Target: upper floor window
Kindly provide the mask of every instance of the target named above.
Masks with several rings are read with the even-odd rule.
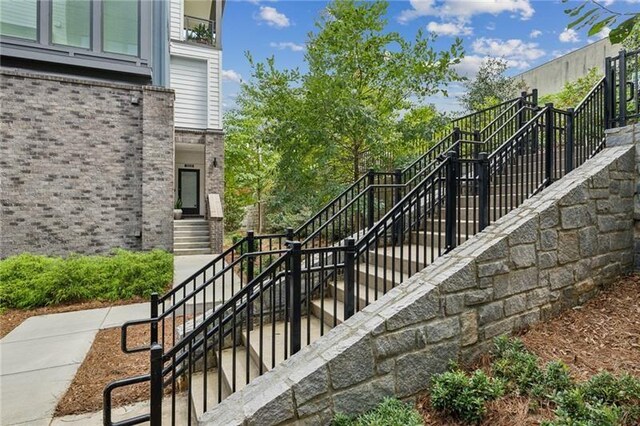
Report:
[[[38,3],[37,0],[0,0],[0,35],[9,36],[32,40],[37,40]]]
[[[91,45],[91,2],[88,0],[54,0],[52,4],[51,29],[52,43],[59,44],[89,49]]]
[[[139,0],[103,0],[103,50],[106,52],[137,56],[139,49]]]

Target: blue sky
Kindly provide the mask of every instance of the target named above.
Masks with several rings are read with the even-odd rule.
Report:
[[[483,59],[488,56],[504,57],[510,65],[509,74],[516,74],[602,38],[607,32],[588,38],[585,30],[574,31],[565,29],[570,18],[563,13],[564,9],[581,4],[574,1],[563,3],[559,0],[413,0],[409,1],[391,1],[388,10],[388,29],[399,32],[408,39],[412,39],[419,27],[438,33],[435,49],[447,49],[457,36],[463,40],[466,56],[458,69],[461,74],[472,76]],[[232,108],[239,89],[239,80],[250,78],[250,69],[243,52],[249,51],[258,62],[274,54],[278,67],[304,67],[305,42],[309,31],[313,31],[315,19],[327,5],[327,1],[301,0],[229,0],[226,4],[223,27],[223,109]],[[640,0],[602,0],[601,2],[620,12],[636,11],[640,9]],[[450,99],[438,97],[429,100],[444,110],[454,110],[458,107],[455,97],[462,89],[457,85],[450,88]]]

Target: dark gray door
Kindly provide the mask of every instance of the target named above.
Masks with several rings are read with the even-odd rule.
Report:
[[[178,196],[182,203],[182,209],[184,214],[190,214],[195,215],[199,214],[200,209],[199,188],[199,170],[187,169],[179,169],[178,182]]]

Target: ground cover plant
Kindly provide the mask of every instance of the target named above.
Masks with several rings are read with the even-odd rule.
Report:
[[[387,398],[373,410],[354,418],[338,413],[333,420],[333,426],[421,426],[423,423],[419,412],[410,405],[402,402],[396,399]]]
[[[528,350],[520,339],[504,337],[496,338],[488,374],[479,369],[469,374],[455,367],[433,378],[430,399],[432,408],[465,424],[477,424],[482,421],[487,409],[487,403],[503,395],[530,398],[529,411],[544,406],[553,411],[552,418],[541,422],[545,426],[567,426],[571,425],[592,426],[637,425],[640,421],[640,379],[625,373],[615,375],[605,371],[592,376],[589,380],[578,382],[572,377],[569,367],[561,361],[550,361],[542,366],[538,356]]]
[[[0,261],[0,309],[4,310],[9,308],[28,309],[47,306],[96,300],[111,301],[120,301],[139,297],[148,298],[151,293],[156,292],[162,293],[173,280],[173,256],[169,253],[159,250],[148,252],[131,252],[123,250],[117,250],[107,256],[85,256],[73,255],[65,258],[28,254],[23,254]]]

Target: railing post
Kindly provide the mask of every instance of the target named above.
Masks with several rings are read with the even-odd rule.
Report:
[[[453,130],[453,142],[454,144],[452,149],[457,152],[459,152],[459,142],[462,138],[462,136],[461,131],[459,127],[455,127]]]
[[[158,343],[158,324],[157,320],[158,316],[158,302],[159,296],[155,292],[151,294],[150,301],[150,320],[151,318],[150,327],[150,345]]]
[[[574,124],[575,116],[575,112],[573,108],[568,108],[566,113],[568,113],[565,132],[566,132],[565,159],[565,175],[574,169],[574,155],[575,147],[574,149],[575,142],[575,128]]]
[[[248,230],[246,235],[247,241],[247,253],[255,253],[255,244],[254,231],[252,230]],[[255,260],[253,256],[249,256],[247,266],[247,283],[251,282],[254,277],[254,260]]]
[[[605,60],[605,128],[613,128],[613,112],[615,108],[614,103],[615,77],[612,71],[612,60],[609,56]]]
[[[301,347],[301,296],[302,280],[301,265],[302,261],[301,242],[295,241],[292,243],[290,263],[291,278],[290,294],[290,304],[289,308],[290,316],[290,325],[289,329],[290,333],[290,354],[292,355],[298,352]]]
[[[547,186],[553,182],[554,149],[555,147],[555,136],[553,119],[554,115],[553,110],[553,103],[549,103],[544,106],[547,108],[545,115],[545,177]]]
[[[355,289],[355,241],[351,238],[345,239],[344,268],[345,268],[344,275],[345,290],[344,291],[344,319],[346,320],[355,314],[355,309],[356,298]]]
[[[150,426],[161,426],[162,422],[162,408],[163,386],[163,347],[157,343],[153,343],[150,352]]]
[[[447,152],[446,184],[445,207],[445,237],[446,251],[448,252],[456,247],[457,210],[458,168],[458,154],[454,151]]]
[[[478,182],[479,188],[478,192],[479,200],[479,230],[481,231],[489,225],[489,191],[490,183],[489,166],[488,155],[486,152],[478,153]]]
[[[248,230],[246,235],[247,241],[247,251],[248,255],[247,260],[247,278],[246,283],[247,285],[253,281],[255,273],[255,258],[252,253],[256,251],[254,234],[254,230]],[[248,308],[247,312],[248,318],[247,324],[249,325],[250,329],[252,329],[253,307],[253,303],[251,303],[253,289],[251,286],[248,291]]]
[[[294,229],[290,227],[287,227],[285,231],[285,245],[286,245],[288,241],[289,243],[293,241],[294,239]]]
[[[477,160],[479,155],[480,149],[480,143],[473,143],[473,150],[472,159]],[[476,180],[479,172],[477,161],[474,164],[474,191],[476,194],[478,189]],[[481,142],[481,132],[477,129],[473,131],[473,138],[474,142]]]
[[[623,48],[619,53],[619,60],[618,64],[619,70],[619,87],[618,100],[619,118],[618,122],[620,127],[626,126],[626,104],[627,100],[626,91],[626,52]]]
[[[526,118],[525,113],[522,109],[525,105],[526,101],[527,93],[526,91],[523,91],[518,102],[518,110],[519,108],[518,117],[518,130],[524,126],[526,122]]]
[[[375,181],[375,173],[374,169],[369,169],[368,172],[368,177],[367,177],[369,189],[367,205],[367,229],[369,230],[373,228],[374,224],[374,198],[375,194],[373,185]]]
[[[539,105],[538,104],[538,89],[533,89],[532,92],[532,104],[535,106]]]
[[[402,183],[402,169],[395,169],[394,174],[394,182],[396,186],[394,189],[394,205],[398,204],[402,198],[402,191],[400,187]],[[392,230],[393,234],[392,236],[394,244],[402,244],[401,240],[402,236],[402,231],[403,227],[401,221],[396,221],[393,226]],[[402,217],[399,218],[402,219]]]

